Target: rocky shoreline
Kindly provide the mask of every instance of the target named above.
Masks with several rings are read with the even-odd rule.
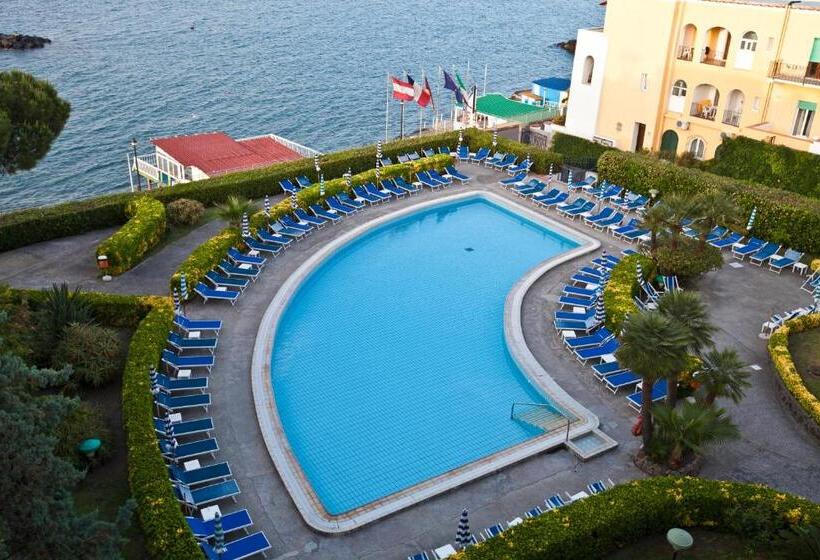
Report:
[[[576,48],[576,39],[569,39],[571,40],[559,42],[554,45],[574,55]]]
[[[0,33],[0,50],[22,50],[39,48],[43,48],[46,44],[51,43],[50,39],[42,37],[17,34],[4,34]]]

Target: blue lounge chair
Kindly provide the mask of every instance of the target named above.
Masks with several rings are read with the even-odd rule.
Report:
[[[720,239],[728,232],[727,228],[722,226],[716,226],[706,235],[705,239],[706,243],[711,243]]]
[[[461,161],[465,161],[470,159],[469,146],[463,145],[458,148],[458,150],[456,154],[456,158]]]
[[[529,172],[532,165],[532,160],[526,159],[521,162],[515,165],[513,165],[507,168],[507,173],[512,175],[516,174],[520,172]]]
[[[576,350],[590,347],[594,347],[607,342],[614,338],[614,334],[609,331],[606,327],[602,327],[593,333],[587,336],[566,338],[564,340],[565,345],[572,350]]]
[[[515,164],[517,157],[512,153],[506,155],[502,160],[494,164],[493,167],[497,170],[501,171],[505,170],[511,166]]]
[[[421,189],[413,184],[409,183],[402,177],[394,177],[394,183],[399,187],[403,189],[412,195],[417,193],[421,191]]]
[[[416,161],[420,159],[421,159],[421,157],[417,152],[413,151],[406,154],[408,157],[410,161]]]
[[[306,188],[310,186],[311,185],[311,181],[308,177],[304,175],[299,175],[296,179],[297,184],[302,188]]]
[[[575,208],[579,208],[588,202],[585,198],[579,197],[571,202],[560,204],[555,207],[558,212],[562,212],[575,209]]]
[[[741,241],[743,237],[741,234],[735,232],[731,232],[729,236],[707,242],[712,246],[717,248],[722,249],[729,247]]]
[[[780,245],[772,242],[767,242],[763,247],[749,257],[751,263],[760,266],[771,258],[775,256],[781,247]]]
[[[626,204],[622,206],[625,210],[630,211],[638,211],[644,209],[649,200],[647,196],[638,196],[637,198]]]
[[[284,179],[279,181],[280,186],[285,192],[290,193],[295,193],[301,189],[296,185],[289,179]]]
[[[649,236],[651,236],[651,232],[646,229],[637,228],[630,231],[620,234],[621,238],[628,241],[640,240],[649,239]]]
[[[595,203],[591,201],[586,201],[579,207],[562,210],[559,209],[558,211],[569,217],[573,219],[578,216],[581,216],[590,212],[594,209]]]
[[[523,185],[516,186],[510,191],[519,196],[526,197],[536,196],[542,193],[546,186],[546,184],[537,179],[531,179],[529,182]]]
[[[333,223],[337,223],[342,220],[342,216],[335,210],[330,210],[326,209],[318,204],[311,204],[308,208],[312,211],[314,215],[327,221]]]
[[[170,480],[184,486],[193,486],[226,479],[232,476],[231,470],[227,462],[221,462],[190,470],[187,470],[175,464],[170,464],[168,468]]]
[[[212,354],[215,350],[217,345],[217,338],[186,338],[175,332],[171,331],[167,339],[169,344],[181,352],[185,350],[209,350]]]
[[[228,248],[228,256],[234,263],[241,264],[249,264],[263,268],[268,260],[264,257],[245,254],[234,247]]]
[[[345,204],[335,197],[330,197],[326,200],[330,209],[341,214],[346,215],[355,214],[359,209]]]
[[[487,158],[484,162],[484,167],[493,167],[497,164],[504,160],[507,154],[506,153],[496,152],[495,154]]]
[[[609,185],[598,193],[594,195],[601,200],[609,200],[616,197],[620,192],[621,188],[615,185]]]
[[[235,265],[226,259],[224,259],[218,264],[218,268],[222,270],[226,274],[230,276],[237,276],[250,279],[255,281],[261,273],[261,269],[252,265],[248,264]]]
[[[532,199],[535,203],[546,208],[553,207],[561,203],[563,203],[568,199],[569,195],[567,192],[558,192],[556,195],[550,198],[537,196]]]
[[[222,327],[222,322],[219,320],[199,320],[191,319],[179,314],[175,314],[174,319],[174,325],[185,332],[198,331],[210,331],[218,333]]]
[[[651,397],[652,403],[666,398],[667,392],[667,382],[664,378],[660,380],[656,381],[652,388]],[[642,402],[642,394],[640,390],[627,396],[627,399],[629,406],[636,410],[640,410]]]
[[[594,284],[599,285],[606,277],[594,275],[587,274],[579,271],[574,274],[570,279],[572,283],[590,284]]]
[[[590,309],[596,305],[596,300],[593,298],[587,298],[575,296],[565,295],[561,295],[558,303],[561,305],[567,305],[575,307],[581,307],[585,309]]]
[[[496,524],[485,529],[482,533],[485,539],[496,537],[502,533],[503,533],[504,529],[500,522]]]
[[[490,149],[486,147],[482,147],[474,155],[469,158],[469,161],[473,163],[479,164],[483,162],[489,157]]]
[[[407,195],[408,193],[399,187],[394,184],[393,181],[388,179],[389,180],[383,180],[380,184],[383,190],[387,191],[398,198],[401,198]]]
[[[202,408],[206,410],[211,403],[211,398],[209,393],[203,393],[187,395],[173,396],[160,391],[154,394],[154,401],[157,407],[169,412],[173,412],[193,408]]]
[[[603,481],[599,480],[591,483],[587,485],[587,492],[591,495],[599,494],[606,491],[607,487]],[[611,486],[615,486],[614,485],[611,480],[609,480]]]
[[[542,514],[543,510],[539,507],[541,506],[537,506],[525,512],[525,517],[529,518],[533,518],[538,516]]]
[[[415,554],[407,557],[407,560],[431,560],[425,550],[420,552]]]
[[[179,369],[188,368],[205,368],[209,371],[214,365],[214,355],[188,356],[180,356],[165,348],[162,352],[162,362],[175,371]]]
[[[212,270],[207,272],[205,278],[211,282],[216,287],[222,286],[238,290],[242,292],[249,283],[251,281],[247,278],[232,278],[221,274],[214,270]]]
[[[593,365],[592,368],[594,372],[597,377],[602,378],[608,375],[621,372],[627,370],[616,361],[611,362],[602,362],[598,364]]]
[[[290,215],[285,215],[280,218],[280,223],[287,227],[294,228],[302,231],[307,234],[311,232],[315,229],[315,225],[305,222],[299,221],[295,219]]]
[[[558,330],[572,330],[587,333],[593,330],[599,326],[599,323],[594,320],[594,316],[584,321],[560,319],[562,320],[554,320],[554,327]]]
[[[602,221],[612,216],[614,212],[614,209],[610,207],[605,207],[597,213],[591,216],[585,217],[584,220],[588,225],[593,225],[600,221]]]
[[[164,392],[172,394],[176,392],[203,390],[208,389],[208,381],[207,377],[178,378],[170,377],[157,371],[154,380],[158,387]]]
[[[441,145],[443,146],[439,146],[438,150],[440,154],[449,154],[451,153],[451,149],[447,146]]]
[[[299,208],[294,211],[294,213],[298,219],[299,218],[302,222],[306,222],[311,224],[318,228],[324,227],[328,223],[327,219],[308,214],[303,208]]]
[[[604,230],[609,228],[613,226],[617,228],[620,226],[624,218],[624,214],[620,212],[616,212],[616,213],[609,217],[596,222],[591,225],[596,229]]]
[[[206,304],[210,299],[228,301],[234,306],[241,292],[219,287],[221,288],[212,289],[200,281],[194,288],[194,292],[201,296]]]
[[[210,438],[210,433],[214,428],[212,419],[208,417],[191,420],[172,423],[170,431],[166,430],[166,423],[164,419],[154,417],[153,421],[156,433],[163,438],[170,438],[194,435],[199,434],[204,434]]]
[[[779,274],[785,267],[792,266],[797,263],[803,258],[804,254],[793,249],[787,249],[783,257],[772,257],[769,262],[769,269],[775,271]]]
[[[441,183],[445,186],[448,186],[452,184],[452,179],[445,175],[443,175],[433,168],[427,171],[429,177]]]
[[[584,321],[594,317],[594,310],[588,309],[583,312],[570,311],[566,311],[560,310],[554,312],[554,318],[557,320],[571,320]]]
[[[667,275],[660,275],[662,276],[664,291],[667,292],[679,291],[681,289],[679,283],[677,276],[675,275],[665,276]]]
[[[238,484],[235,480],[231,479],[202,487],[193,489],[180,484],[174,485],[174,492],[178,500],[191,509],[197,509],[206,505],[226,499],[230,498],[235,502],[236,496],[241,493]]]
[[[247,510],[242,509],[221,516],[222,531],[226,535],[236,531],[245,530],[254,524]],[[186,516],[186,521],[195,537],[198,539],[206,541],[214,537],[215,522],[213,520],[209,521],[204,521],[196,517]]]
[[[204,439],[182,444],[178,443],[173,437],[172,439],[161,439],[157,442],[164,458],[176,462],[190,459],[204,455],[209,455],[213,456],[219,449],[217,442],[215,438]]]
[[[384,156],[380,161],[382,167],[393,165],[393,163],[390,157]]]
[[[435,155],[435,151],[433,149],[427,148],[422,150],[424,157],[432,157]]]
[[[603,379],[604,384],[614,393],[617,393],[621,388],[633,386],[642,380],[640,377],[631,371],[625,371],[605,376]]]
[[[345,205],[350,206],[357,209],[361,209],[366,206],[365,202],[353,199],[346,193],[343,192],[336,195],[339,201]]]
[[[566,503],[560,495],[557,494],[550,497],[545,500],[545,504],[549,510],[557,509],[566,505]]]
[[[392,195],[389,191],[379,189],[373,182],[369,182],[363,185],[363,186],[367,192],[373,196],[384,201],[389,201]]]
[[[458,171],[455,167],[451,165],[446,165],[445,170],[450,177],[461,182],[462,184],[470,181],[471,177],[468,176]]]
[[[397,159],[400,164],[408,163],[410,160],[407,154],[399,154],[398,156],[397,154]]]
[[[300,240],[305,237],[307,233],[302,228],[293,228],[279,221],[269,224],[271,232],[260,230],[257,233],[260,239],[265,242],[274,243],[280,242],[284,245],[290,243],[290,240]]]
[[[257,532],[227,543],[225,552],[218,555],[210,544],[204,542],[200,542],[200,546],[208,560],[241,560],[258,554],[262,554],[272,547],[263,532]]]
[[[547,201],[558,196],[562,192],[556,188],[552,188],[545,193],[534,195],[531,200],[537,204]]]
[[[742,261],[745,257],[754,253],[761,249],[765,243],[762,239],[752,237],[744,244],[732,247],[732,255]]]
[[[626,224],[622,226],[617,227],[609,226],[610,233],[614,236],[618,236],[629,232],[634,230],[639,229],[639,219],[633,218]]]
[[[515,175],[516,176],[506,178],[499,181],[499,185],[500,184],[505,187],[517,185],[521,183],[527,178],[527,174],[523,172]]]
[[[597,289],[592,289],[582,288],[575,286],[570,285],[566,285],[563,289],[563,293],[570,295],[586,297],[587,298],[593,298],[597,297]]]
[[[242,240],[250,249],[262,253],[267,253],[274,257],[283,251],[283,246],[279,244],[271,244],[248,237],[247,237]]]
[[[443,186],[442,184],[435,180],[430,177],[427,173],[423,171],[419,171],[416,175],[419,182],[424,186],[434,190]]]
[[[370,193],[363,187],[358,185],[353,187],[353,191],[357,198],[367,202],[367,203],[371,205],[380,203],[385,199],[380,196],[376,196]]]
[[[584,363],[591,359],[601,358],[606,355],[613,354],[620,347],[620,343],[616,339],[612,338],[599,345],[586,348],[576,349],[574,352],[579,362]]]

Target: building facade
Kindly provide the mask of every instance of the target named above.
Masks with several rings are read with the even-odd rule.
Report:
[[[687,152],[700,159],[710,159],[725,136],[741,135],[788,147],[820,154],[820,119],[816,116],[820,100],[820,2],[789,2],[777,0],[608,0],[604,28],[578,30],[565,132],[621,149],[635,151],[648,150],[679,154]]]

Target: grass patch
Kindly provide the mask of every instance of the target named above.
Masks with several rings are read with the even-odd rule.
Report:
[[[814,396],[820,399],[820,329],[816,328],[807,330],[803,332],[792,334],[789,338],[789,348],[798,373],[801,377],[805,385]]]
[[[770,547],[763,545],[752,548],[749,543],[734,535],[699,529],[690,529],[695,544],[689,551],[680,552],[677,556],[678,560],[760,560],[776,557]],[[672,550],[666,539],[665,534],[646,537],[637,543],[625,548],[610,556],[610,560],[631,560],[637,558],[645,560],[669,560],[672,554]]]

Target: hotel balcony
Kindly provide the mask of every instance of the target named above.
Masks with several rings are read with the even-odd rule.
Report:
[[[742,113],[741,112],[729,110],[728,109],[724,111],[723,116],[722,123],[728,125],[735,127],[739,127]]]
[[[769,76],[774,79],[809,86],[820,87],[820,63],[810,63],[805,65],[793,64],[782,61],[776,61],[771,64]]]
[[[711,121],[715,120],[717,113],[717,106],[707,103],[699,102],[695,102],[691,104],[690,115],[691,116]]]
[[[727,66],[726,65],[726,59],[716,58],[710,55],[704,53],[701,58],[700,62],[706,64],[723,67]]]
[[[688,61],[692,61],[694,57],[694,47],[690,45],[678,45],[677,60]]]

